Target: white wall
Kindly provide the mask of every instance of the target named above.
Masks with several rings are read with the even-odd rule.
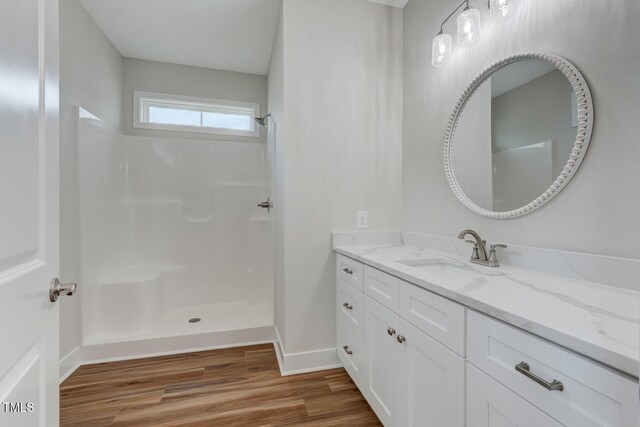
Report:
[[[285,263],[284,256],[284,154],[284,134],[285,130],[284,121],[284,84],[283,27],[282,6],[281,4],[268,75],[268,111],[273,115],[270,123],[271,129],[274,134],[274,140],[269,140],[266,144],[275,144],[274,174],[275,184],[274,208],[275,226],[275,316],[274,321],[281,338],[281,345],[284,345],[285,334],[284,313],[284,267]]]
[[[133,94],[135,90],[228,100],[259,103],[262,115],[266,114],[267,102],[267,76],[219,70],[129,58],[124,58],[123,96],[122,113],[123,132],[128,135],[182,138],[186,136],[184,132],[133,128]],[[187,138],[225,141],[256,142],[265,142],[266,132],[262,128],[260,138],[196,133],[189,133]]]
[[[369,211],[369,228],[375,230],[399,229],[402,177],[401,105],[402,99],[402,10],[364,1],[322,0],[283,0],[284,114],[284,177],[284,292],[285,354],[325,350],[335,358],[335,259],[331,249],[331,231],[355,229],[356,210]]]
[[[120,127],[122,96],[122,60],[121,56],[77,0],[60,0],[59,5],[60,29],[60,169],[61,212],[60,217],[60,273],[62,281],[77,281],[79,272],[78,225],[77,138],[76,134],[77,118],[76,105],[81,105],[102,118],[108,123],[116,128]],[[83,283],[79,283],[78,297],[60,299],[60,356],[64,357],[79,345],[81,324],[80,317],[80,299]]]
[[[541,247],[580,251],[617,256],[640,258],[639,234],[636,230],[640,209],[637,185],[640,180],[640,150],[635,123],[640,112],[640,82],[637,77],[640,66],[637,43],[640,38],[640,28],[634,20],[640,13],[640,3],[634,0],[560,2],[553,0],[523,0],[518,2],[519,12],[508,22],[487,26],[480,45],[466,51],[456,50],[451,64],[439,70],[430,66],[430,43],[438,30],[440,22],[452,9],[451,1],[443,0],[411,0],[404,9],[404,139],[403,148],[404,172],[403,229],[455,236],[461,229],[469,227],[478,230],[487,240]],[[544,208],[530,215],[507,221],[490,220],[473,214],[455,198],[445,179],[442,163],[442,140],[448,118],[459,96],[474,76],[499,59],[512,54],[526,51],[545,51],[564,56],[580,69],[590,85],[595,104],[595,127],[589,150],[579,171],[563,192]],[[455,31],[454,27],[448,26],[444,30]]]

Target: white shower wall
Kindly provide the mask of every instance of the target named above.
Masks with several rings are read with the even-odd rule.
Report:
[[[273,326],[273,215],[257,207],[257,203],[267,197],[266,178],[269,172],[265,144],[131,136],[121,134],[85,113],[79,122],[82,273],[83,297],[83,345]],[[202,318],[199,323],[188,323],[189,318]]]

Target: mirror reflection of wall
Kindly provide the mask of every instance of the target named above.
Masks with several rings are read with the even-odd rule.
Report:
[[[544,60],[524,60],[512,63],[498,70],[479,86],[465,106],[455,131],[455,148],[452,154],[457,179],[466,196],[483,209],[500,212],[514,210],[526,205],[541,195],[553,182],[560,173],[568,160],[576,138],[575,117],[576,104],[573,90],[563,73]]]
[[[477,204],[486,209],[492,210],[493,203],[492,152],[491,130],[492,122],[491,115],[492,111],[491,102],[491,82],[488,78],[476,91],[473,97],[468,100],[456,130],[455,135],[457,143],[454,147],[455,168],[459,184],[467,196]]]

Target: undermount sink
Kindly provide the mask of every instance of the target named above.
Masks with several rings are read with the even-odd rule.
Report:
[[[498,269],[487,267],[477,267],[460,261],[450,260],[442,258],[432,258],[428,259],[397,260],[398,263],[411,267],[417,268],[421,272],[437,275],[441,276],[450,280],[459,281],[468,281],[485,277],[500,275],[501,273]]]

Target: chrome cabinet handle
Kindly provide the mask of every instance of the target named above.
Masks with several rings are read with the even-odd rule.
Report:
[[[396,334],[395,328],[394,330],[392,327],[388,327],[387,331],[388,335],[392,336]]]
[[[530,366],[525,362],[523,361],[515,366],[516,371],[524,375],[528,378],[532,380],[542,386],[551,391],[563,391],[563,383],[555,379],[549,382],[536,375],[530,371]]]
[[[77,283],[61,283],[58,278],[53,278],[50,284],[49,292],[49,296],[50,302],[56,302],[60,295],[71,296],[75,294],[77,287]]]
[[[345,302],[342,304],[346,309],[351,310],[353,309],[353,306],[347,302]]]
[[[345,267],[342,271],[346,273],[347,274],[351,275],[353,274],[353,270],[350,269]]]
[[[403,343],[407,340],[406,339],[403,335],[398,335],[396,339],[397,339],[398,343],[402,344]]]
[[[348,355],[352,355],[353,353],[354,352],[350,350],[348,345],[344,345],[343,348],[343,349]]]

